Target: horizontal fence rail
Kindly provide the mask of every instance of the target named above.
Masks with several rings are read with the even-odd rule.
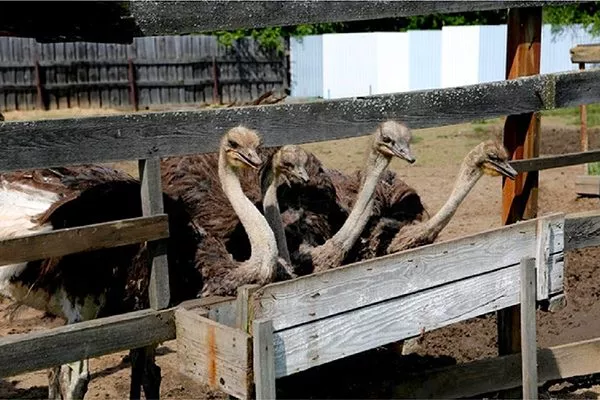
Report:
[[[72,324],[39,332],[0,337],[0,357],[3,361],[0,365],[0,377],[13,376],[21,373],[48,368],[67,363],[108,354],[170,340],[175,338],[174,309],[167,309],[162,311],[145,310]]]
[[[7,239],[0,241],[0,269],[4,265],[62,256],[75,253],[128,245],[147,241],[151,241],[169,237],[168,218],[165,213],[150,217],[143,217],[93,224],[81,227],[60,229],[53,231]]]
[[[600,161],[600,150],[592,150],[583,152],[569,153],[560,155],[544,156],[530,159],[514,160],[509,163],[519,172],[526,172],[557,168]]]
[[[600,70],[539,75],[504,81],[442,89],[323,101],[311,103],[229,108],[183,112],[153,112],[141,114],[19,122],[5,122],[0,125],[0,148],[5,149],[0,164],[0,171],[53,166],[57,165],[127,160],[216,151],[223,131],[240,123],[259,130],[267,147],[346,138],[369,134],[376,123],[389,119],[400,119],[414,129],[469,122],[478,119],[600,102]]]
[[[131,1],[131,13],[136,25],[144,35],[173,34],[186,34],[214,30],[294,25],[299,24],[364,20],[444,13],[454,13],[503,9],[521,7],[543,6],[553,3],[549,1],[446,1],[442,2],[426,1],[301,1],[250,1],[244,2],[216,1],[194,2],[178,1],[166,2],[151,0]]]

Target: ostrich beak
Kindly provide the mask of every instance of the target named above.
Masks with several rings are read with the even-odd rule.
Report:
[[[243,149],[245,150],[240,150],[236,152],[240,160],[247,165],[254,169],[258,169],[262,165],[263,161],[262,160],[254,149]]]
[[[502,175],[512,180],[514,180],[518,174],[518,172],[507,162],[501,162],[493,160],[488,160],[488,162],[492,168]]]
[[[408,144],[405,145],[403,144],[396,143],[395,145],[391,146],[391,148],[390,149],[395,156],[405,160],[406,161],[411,164],[413,164],[416,160],[412,154],[412,152]]]
[[[293,173],[296,178],[303,182],[307,182],[309,181],[309,177],[307,172],[305,168],[301,166],[294,168]]]

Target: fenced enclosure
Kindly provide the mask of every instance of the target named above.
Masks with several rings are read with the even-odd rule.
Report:
[[[215,36],[199,35],[182,36],[159,36],[135,38],[131,45],[110,43],[78,42],[39,43],[33,38],[0,37],[0,110],[59,109],[74,107],[88,108],[92,107],[137,109],[161,105],[186,104],[201,105],[253,101],[269,90],[281,90],[287,86],[287,72],[286,59],[283,51],[263,48],[252,38],[239,39],[228,46],[220,44]]]
[[[375,123],[390,119],[404,120],[412,129],[445,125],[506,115],[505,144],[515,160],[511,164],[521,173],[515,183],[504,182],[504,228],[358,263],[319,274],[257,288],[241,287],[238,299],[201,299],[169,309],[166,257],[154,251],[150,295],[152,309],[74,324],[39,333],[0,338],[1,377],[127,349],[138,348],[174,338],[179,341],[182,371],[239,398],[274,398],[277,378],[475,316],[500,310],[505,334],[500,336],[501,353],[518,353],[523,345],[529,367],[535,366],[535,337],[526,325],[523,329],[526,339],[519,343],[520,326],[508,323],[518,304],[529,314],[536,302],[523,303],[521,293],[534,294],[537,302],[557,302],[563,299],[564,251],[599,245],[600,214],[537,216],[537,170],[600,160],[598,150],[540,158],[535,149],[537,111],[600,102],[600,70],[539,75],[539,34],[542,2],[295,2],[291,6],[282,2],[201,2],[134,2],[133,14],[146,34],[188,33],[197,29],[246,27],[309,22],[319,22],[511,7],[509,14],[507,80],[453,88],[295,104],[24,122],[4,122],[0,125],[1,171],[73,164],[140,159],[144,218],[124,224],[130,229],[117,241],[105,239],[123,226],[118,222],[58,231],[0,242],[0,258],[3,264],[143,241],[159,241],[167,235],[161,200],[159,157],[215,151],[223,129],[243,123],[262,132],[265,146],[339,139],[365,134]],[[524,385],[529,389],[540,384],[536,374],[526,367],[521,378],[489,383],[484,389],[490,391]],[[46,254],[48,240],[65,241],[75,243]],[[506,369],[506,358],[484,360],[499,367],[493,371]],[[563,377],[591,370],[586,368],[557,371]],[[516,194],[529,200],[529,207],[516,201]],[[483,388],[470,389],[475,395]],[[520,64],[521,58],[534,61]]]

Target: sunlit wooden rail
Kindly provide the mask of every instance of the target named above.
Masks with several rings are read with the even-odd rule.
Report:
[[[266,147],[347,138],[366,134],[380,121],[399,118],[413,129],[438,126],[600,102],[600,71],[590,71],[538,74],[504,81],[442,89],[293,104],[179,112],[153,112],[127,115],[0,123],[0,171],[136,159],[140,160],[143,217],[133,220],[119,221],[0,241],[0,260],[5,264],[148,241],[153,255],[150,285],[150,310],[109,317],[35,333],[0,338],[0,376],[8,376],[132,348],[139,348],[177,337],[180,348],[180,371],[240,398],[274,398],[276,379],[379,346],[408,338],[421,332],[519,304],[522,293],[519,285],[526,260],[535,260],[535,300],[551,301],[563,298],[564,251],[599,245],[600,215],[549,215],[475,235],[362,262],[320,274],[258,288],[241,287],[238,299],[204,299],[169,309],[168,265],[157,241],[168,237],[168,227],[163,208],[159,160],[165,156],[216,151],[221,133],[240,123],[260,130]],[[168,2],[133,0],[130,17],[143,34],[175,34],[209,30],[380,18],[437,13],[544,6],[544,1],[444,2],[407,2],[403,1],[333,2]],[[521,173],[600,160],[599,151],[512,161]],[[50,250],[48,244],[64,242],[67,237],[70,244]],[[68,343],[69,351],[56,351]]]

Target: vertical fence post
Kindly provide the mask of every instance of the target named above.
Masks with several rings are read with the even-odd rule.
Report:
[[[256,400],[272,400],[276,398],[276,387],[273,336],[273,325],[271,320],[266,321],[253,321],[253,367],[255,386],[255,396]]]
[[[212,68],[213,90],[213,99],[212,97],[213,104],[221,104],[221,100],[219,94],[219,76],[217,63],[216,58],[216,56],[213,56],[212,61]]]
[[[155,345],[142,348],[130,350],[132,367],[130,394],[131,399],[141,399],[141,391],[139,387],[143,387],[146,399],[158,399],[160,394],[161,371],[155,362]],[[163,309],[167,307],[170,299],[168,270],[166,250],[166,243],[161,241],[147,243],[151,266],[151,271],[148,291],[151,309]],[[139,161],[139,172],[141,183],[141,190],[142,210],[144,216],[159,214],[164,212],[163,198],[161,186],[160,159],[156,157]]]
[[[507,46],[507,63],[506,70],[508,80],[522,76],[540,74],[540,55],[542,7],[510,9],[508,13]],[[520,173],[513,182],[503,177],[503,202],[502,221],[505,226],[521,220],[535,218],[537,214],[538,180],[539,171]],[[518,115],[511,115],[506,118],[504,129],[504,144],[513,160],[537,157],[539,153],[539,113],[527,113]],[[520,341],[520,320],[519,305],[498,311],[497,315],[499,355],[519,352],[521,348]]]
[[[42,82],[41,73],[41,69],[38,56],[36,57],[34,66],[35,72],[36,91],[37,95],[37,107],[41,110],[47,110],[46,102],[44,96],[44,92]]]
[[[135,111],[139,111],[138,99],[138,95],[136,77],[135,65],[132,59],[130,57],[128,60],[128,70],[129,92],[129,101]]]
[[[537,400],[538,395],[537,362],[536,320],[536,276],[535,259],[531,258],[526,258],[521,261],[520,282],[520,297],[521,311],[520,316],[521,328],[521,341],[523,392],[523,399],[528,400]]]
[[[587,120],[587,107],[584,103],[579,106],[580,112],[580,133],[581,147],[581,151],[588,151],[588,147],[589,141],[588,143]],[[585,63],[580,61],[579,66],[579,70],[585,70]],[[585,174],[587,175],[589,172],[587,162],[584,165]]]

